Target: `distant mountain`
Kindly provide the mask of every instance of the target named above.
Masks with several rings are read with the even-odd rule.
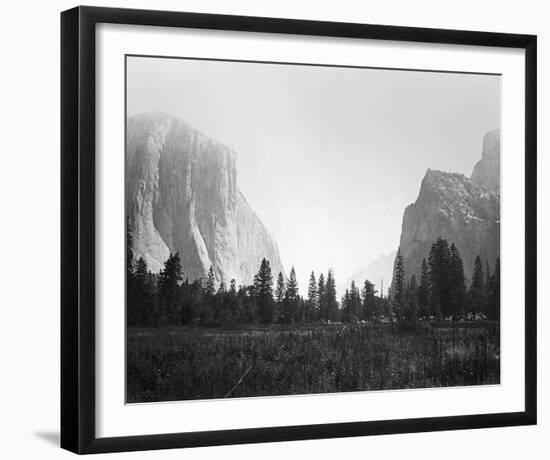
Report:
[[[206,136],[176,117],[157,113],[144,113],[127,119],[126,181],[126,212],[130,222],[135,256],[144,258],[152,272],[158,272],[170,253],[180,252],[185,277],[193,280],[204,276],[212,264],[218,282],[222,280],[227,284],[233,278],[239,283],[251,283],[264,257],[270,261],[274,275],[283,270],[276,242],[248,204],[237,183],[237,155],[233,150],[219,142]]]
[[[440,236],[457,245],[463,260],[466,283],[471,279],[475,257],[479,254],[485,266],[487,260],[493,269],[495,261],[500,254],[500,197],[499,193],[500,161],[500,136],[498,130],[489,132],[483,139],[482,159],[474,167],[471,179],[459,174],[432,170],[428,169],[422,182],[417,200],[405,209],[399,248],[404,259],[405,276],[409,278],[413,273],[419,274],[423,257],[427,259],[432,243]]]
[[[383,283],[384,296],[391,284],[393,273],[393,267],[396,254],[396,250],[387,254],[381,254],[371,263],[365,268],[359,270],[352,275],[346,282],[346,283],[338,287],[338,294],[343,295],[346,289],[350,287],[351,281],[355,281],[356,285],[361,289],[365,280],[367,279],[373,283],[378,291],[379,296],[381,292],[381,284]]]

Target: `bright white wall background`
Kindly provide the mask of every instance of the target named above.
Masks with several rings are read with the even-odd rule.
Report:
[[[77,4],[69,1],[54,0],[49,2],[11,2],[4,5],[0,41],[2,48],[2,70],[0,74],[0,109],[2,140],[2,177],[0,184],[3,211],[0,229],[0,280],[0,361],[1,365],[0,448],[3,458],[68,458],[71,454],[57,449],[59,401],[59,110],[59,12]],[[89,2],[97,5],[194,11],[325,20],[528,33],[539,34],[539,236],[549,229],[548,201],[550,197],[550,187],[541,183],[550,177],[550,164],[541,154],[550,148],[549,136],[545,132],[550,120],[550,91],[546,82],[550,81],[550,54],[549,9],[544,2],[529,0],[514,2],[466,0],[455,2],[391,0],[380,2],[282,0],[261,2],[252,0],[124,1],[111,0],[106,2]],[[299,457],[334,458],[341,455],[417,459],[439,459],[444,451],[445,459],[520,458],[546,459],[550,450],[549,400],[539,392],[539,427],[530,427],[419,434],[197,449],[185,451],[186,458],[201,459],[222,457],[228,459]],[[550,325],[542,310],[549,296],[539,289],[539,388],[550,378],[550,364],[542,350],[550,348],[550,341],[541,332]],[[542,266],[542,259],[550,260],[550,246],[539,237],[539,286],[548,282],[548,269]],[[182,458],[182,451],[120,454],[120,458]]]

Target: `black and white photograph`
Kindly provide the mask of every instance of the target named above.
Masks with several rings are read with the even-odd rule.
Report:
[[[253,1],[93,0],[84,5],[64,0],[3,3],[2,142],[2,287],[0,291],[2,368],[2,459],[58,460],[92,453],[95,459],[275,460],[294,459],[332,460],[352,456],[389,460],[547,460],[550,444],[550,398],[541,397],[550,378],[550,360],[539,357],[550,348],[549,281],[550,235],[550,136],[545,128],[550,122],[550,31],[544,2],[442,2],[434,0],[370,2]]]
[[[126,317],[127,321],[126,403],[310,394],[500,384],[500,75],[194,59],[174,57],[126,56],[126,125],[125,192],[127,261]]]

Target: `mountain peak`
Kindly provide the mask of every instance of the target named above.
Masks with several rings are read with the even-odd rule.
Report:
[[[484,136],[482,158],[475,167],[471,180],[462,174],[428,169],[423,179],[417,200],[406,208],[404,212],[400,242],[400,250],[403,257],[406,277],[419,273],[423,257],[427,259],[432,243],[439,237],[455,243],[462,255],[466,280],[471,277],[474,259],[478,254],[492,265],[499,254],[500,218],[500,199],[498,191],[499,163],[499,130],[489,132]]]
[[[432,207],[437,209],[442,213],[447,215],[452,214],[459,213],[467,220],[478,217],[482,218],[487,215],[486,205],[494,207],[498,200],[494,192],[492,192],[479,186],[462,174],[438,171],[434,170],[428,170],[423,180],[418,198],[415,204],[417,206]]]
[[[423,179],[422,183],[422,187],[440,187],[446,184],[460,184],[464,183],[469,180],[464,175],[460,173],[448,172],[437,170],[428,169]]]
[[[471,180],[478,185],[493,192],[500,193],[500,128],[486,133],[483,140],[482,153],[482,157],[474,167],[471,177]]]

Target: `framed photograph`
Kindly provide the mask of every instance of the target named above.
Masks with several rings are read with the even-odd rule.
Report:
[[[536,424],[536,36],[526,35],[157,11],[78,7],[61,14],[62,116],[62,333],[61,446],[78,454]]]

